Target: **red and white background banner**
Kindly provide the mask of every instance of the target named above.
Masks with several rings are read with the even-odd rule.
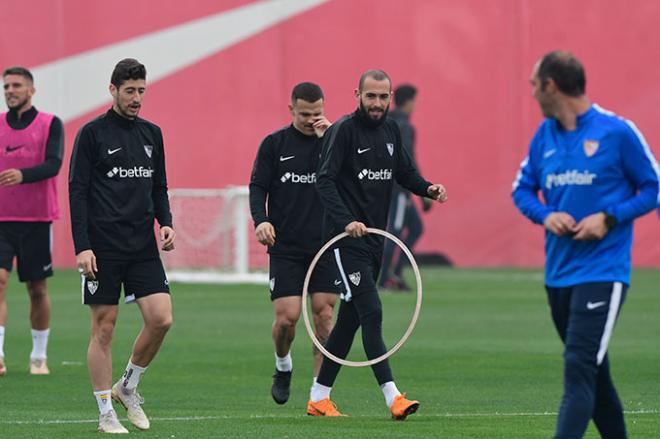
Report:
[[[660,2],[653,0],[558,0],[551,2],[528,0],[192,0],[185,2],[170,0],[116,0],[111,3],[85,0],[3,0],[0,12],[0,68],[23,64],[34,71],[37,91],[34,103],[39,109],[57,114],[65,122],[66,144],[65,161],[58,182],[63,217],[54,224],[54,254],[56,266],[74,266],[67,198],[67,171],[73,140],[81,125],[109,108],[108,82],[113,65],[123,57],[136,57],[148,68],[148,91],[141,115],[164,128],[170,187],[213,188],[247,184],[253,159],[262,137],[290,121],[287,106],[291,87],[301,81],[319,82],[325,92],[329,117],[333,120],[356,108],[353,91],[362,70],[382,67],[396,83],[409,82],[419,87],[418,106],[412,119],[418,130],[418,161],[425,177],[447,185],[451,201],[424,217],[426,229],[417,251],[443,251],[459,266],[538,266],[543,263],[541,227],[533,226],[517,212],[510,199],[511,184],[532,135],[541,118],[528,81],[533,64],[542,54],[558,48],[571,50],[586,64],[589,96],[600,105],[634,121],[643,132],[657,157],[660,153],[660,45]],[[633,263],[639,266],[660,266],[660,220],[654,212],[637,222]]]

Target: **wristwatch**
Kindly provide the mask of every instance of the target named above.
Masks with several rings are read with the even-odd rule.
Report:
[[[609,231],[610,230],[616,226],[617,222],[616,217],[605,211],[603,211],[603,212],[605,216],[605,224]]]

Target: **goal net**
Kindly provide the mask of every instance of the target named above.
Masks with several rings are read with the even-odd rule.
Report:
[[[170,202],[176,234],[175,251],[161,253],[170,281],[212,283],[268,283],[268,261],[265,249],[254,237],[252,221],[249,211],[249,192],[247,186],[234,186],[221,189],[174,189],[169,191]]]

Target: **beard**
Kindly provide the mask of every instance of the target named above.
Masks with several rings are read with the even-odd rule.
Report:
[[[385,121],[387,117],[389,110],[389,106],[384,108],[382,115],[377,119],[375,119],[370,116],[368,111],[360,99],[358,112],[362,120],[367,126],[372,128],[376,128],[382,125]]]
[[[121,103],[117,102],[116,103],[116,107],[120,115],[128,119],[135,119],[138,117],[141,106],[136,107],[138,108],[133,108],[129,105],[122,105]],[[132,111],[136,111],[133,115]]]
[[[27,104],[29,99],[27,96],[25,99],[19,100],[16,104],[12,105],[11,106],[8,102],[7,105],[9,110],[17,111],[23,109]]]

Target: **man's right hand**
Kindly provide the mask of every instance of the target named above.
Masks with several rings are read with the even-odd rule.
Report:
[[[544,224],[545,228],[557,236],[561,236],[572,235],[575,233],[575,229],[576,223],[574,218],[570,214],[563,212],[554,212],[545,217]]]
[[[92,250],[85,250],[76,255],[78,271],[86,278],[92,280],[96,279],[95,273],[98,272],[96,258]]]
[[[357,221],[350,222],[345,228],[345,232],[351,237],[356,238],[364,236],[368,234],[367,228],[365,224]]]
[[[264,245],[272,246],[275,244],[275,240],[276,234],[273,225],[269,222],[262,222],[256,227],[255,232],[256,237],[259,242]]]

